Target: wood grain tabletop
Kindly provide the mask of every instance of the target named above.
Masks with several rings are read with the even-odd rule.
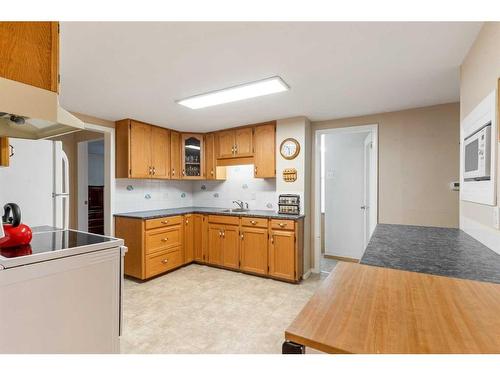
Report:
[[[285,339],[327,353],[500,353],[500,284],[452,278],[357,264],[340,262],[335,268],[285,332]]]

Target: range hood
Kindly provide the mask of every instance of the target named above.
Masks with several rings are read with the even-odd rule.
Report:
[[[84,123],[80,120],[59,106],[58,96],[57,93],[0,77],[0,136],[6,136],[15,138],[36,139],[44,139],[61,135],[85,129],[84,128]]]

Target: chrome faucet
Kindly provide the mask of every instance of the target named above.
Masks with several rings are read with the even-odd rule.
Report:
[[[240,200],[236,200],[232,202],[240,207],[238,208],[242,210],[244,209],[244,202]]]

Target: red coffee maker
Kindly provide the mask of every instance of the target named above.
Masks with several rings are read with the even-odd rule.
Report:
[[[2,230],[0,230],[0,248],[7,248],[28,245],[32,238],[32,232],[30,227],[24,224],[21,224],[21,211],[18,205],[14,203],[7,203],[4,207],[4,214],[2,217]]]

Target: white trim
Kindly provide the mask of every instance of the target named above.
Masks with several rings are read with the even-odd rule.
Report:
[[[105,182],[104,187],[104,231],[105,235],[114,236],[114,224],[113,215],[115,211],[114,208],[115,184],[115,129],[109,127],[87,123],[85,123],[85,129],[91,131],[99,132],[104,134],[104,144],[105,148],[104,155],[104,178]]]
[[[308,279],[311,275],[312,274],[312,270],[310,268],[308,271],[304,273],[302,279],[304,280]]]
[[[321,144],[321,135],[326,134],[342,134],[351,133],[372,132],[373,147],[373,154],[375,158],[375,170],[376,182],[374,185],[376,199],[372,206],[378,224],[378,124],[371,124],[367,125],[355,126],[348,127],[324,129],[319,129],[314,132],[315,151],[313,155],[314,179],[315,183],[313,199],[314,201],[314,210],[313,214],[314,226],[314,242],[313,246],[314,262],[313,273],[320,273],[321,235],[321,212],[320,197],[321,193],[320,168],[320,160],[321,156],[320,152]]]
[[[500,254],[500,231],[485,225],[476,221],[460,215],[460,229],[474,238],[495,252]]]

